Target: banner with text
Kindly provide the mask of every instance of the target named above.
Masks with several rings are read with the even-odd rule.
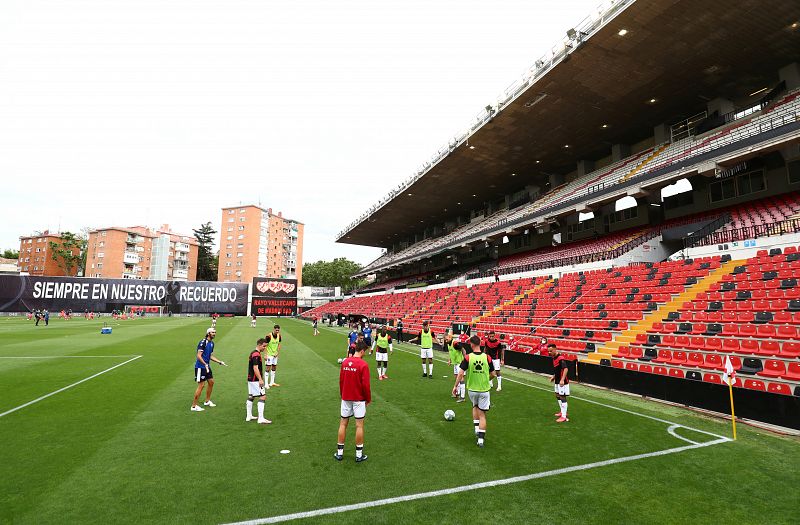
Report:
[[[164,306],[165,312],[178,313],[212,313],[246,315],[247,306],[248,285],[239,283],[195,282],[118,279],[22,276],[18,275],[0,275],[0,311],[22,312],[43,309],[57,311],[70,309],[76,312],[90,311],[97,312],[110,312],[114,310],[123,310],[125,306]]]
[[[253,279],[252,292],[251,314],[258,316],[295,316],[297,312],[297,300],[298,288],[296,279],[282,279],[257,277]]]

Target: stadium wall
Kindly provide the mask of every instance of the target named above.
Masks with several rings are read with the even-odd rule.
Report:
[[[583,363],[578,365],[577,377],[581,383],[599,386],[643,396],[726,414],[730,412],[728,387],[705,382],[637,372],[605,366]],[[735,409],[738,417],[794,429],[800,430],[800,398],[739,388],[734,389]],[[552,361],[549,357],[515,352],[506,352],[505,357],[506,365],[541,373],[552,374]],[[569,377],[576,378],[575,368],[571,368]]]

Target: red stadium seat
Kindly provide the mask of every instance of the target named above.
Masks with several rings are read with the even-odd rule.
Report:
[[[776,332],[776,336],[781,339],[788,339],[792,340],[794,339],[798,339],[798,333],[796,327],[787,325],[782,325],[777,328]],[[787,311],[782,313],[784,313],[788,315]]]
[[[793,362],[788,364],[786,373],[784,374],[784,378],[791,381],[800,382],[800,362]]]
[[[760,380],[752,379],[745,379],[744,384],[744,388],[761,391],[766,391],[766,387],[764,382]]]
[[[705,373],[703,376],[703,381],[706,382],[717,384],[722,384],[722,380],[720,375],[719,374],[711,373]]]
[[[800,357],[800,343],[790,342],[786,342],[781,345],[781,357],[788,358],[795,358]]]
[[[762,371],[758,372],[758,375],[766,377],[777,378],[782,377],[786,375],[786,368],[784,362],[782,361],[771,359],[766,359],[764,363]]]
[[[786,395],[792,395],[791,389],[788,384],[780,383],[769,383],[767,389],[768,392],[777,394]]]
[[[723,370],[724,366],[723,358],[719,355],[713,354],[709,354],[705,356],[703,365],[700,365],[704,368],[709,369]]]

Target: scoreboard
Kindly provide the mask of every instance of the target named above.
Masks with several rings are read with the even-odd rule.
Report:
[[[251,308],[251,315],[262,316],[297,316],[297,279],[283,279],[255,277],[253,280]]]

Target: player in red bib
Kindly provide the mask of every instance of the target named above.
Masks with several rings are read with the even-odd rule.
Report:
[[[502,379],[500,375],[500,370],[501,364],[504,360],[504,351],[503,342],[497,338],[496,334],[492,329],[488,333],[483,345],[487,354],[491,359],[493,369],[496,373],[497,385],[496,391],[501,391],[502,387],[501,388]]]
[[[366,413],[366,407],[371,401],[370,379],[369,366],[362,358],[368,346],[362,339],[357,344],[348,357],[344,359],[341,365],[339,382],[341,399],[341,418],[338,433],[337,450],[333,457],[338,461],[343,460],[343,454],[347,427],[351,416],[356,418],[356,462],[363,462],[369,457],[363,453],[364,433],[364,420]]]
[[[247,414],[245,422],[247,422],[257,419],[258,424],[269,424],[272,422],[264,417],[265,397],[265,391],[268,387],[265,383],[263,369],[263,363],[262,354],[266,346],[266,340],[263,338],[259,338],[256,347],[250,354],[248,361],[247,377],[248,389],[248,397],[246,402]],[[252,415],[253,400],[258,396],[257,409],[258,416],[257,418]]]
[[[554,383],[554,389],[557,401],[561,410],[554,415],[558,417],[556,421],[560,423],[568,422],[567,411],[568,404],[567,399],[570,393],[568,373],[568,361],[565,356],[561,355],[555,344],[548,344],[549,353],[553,360],[554,374],[550,380]]]

